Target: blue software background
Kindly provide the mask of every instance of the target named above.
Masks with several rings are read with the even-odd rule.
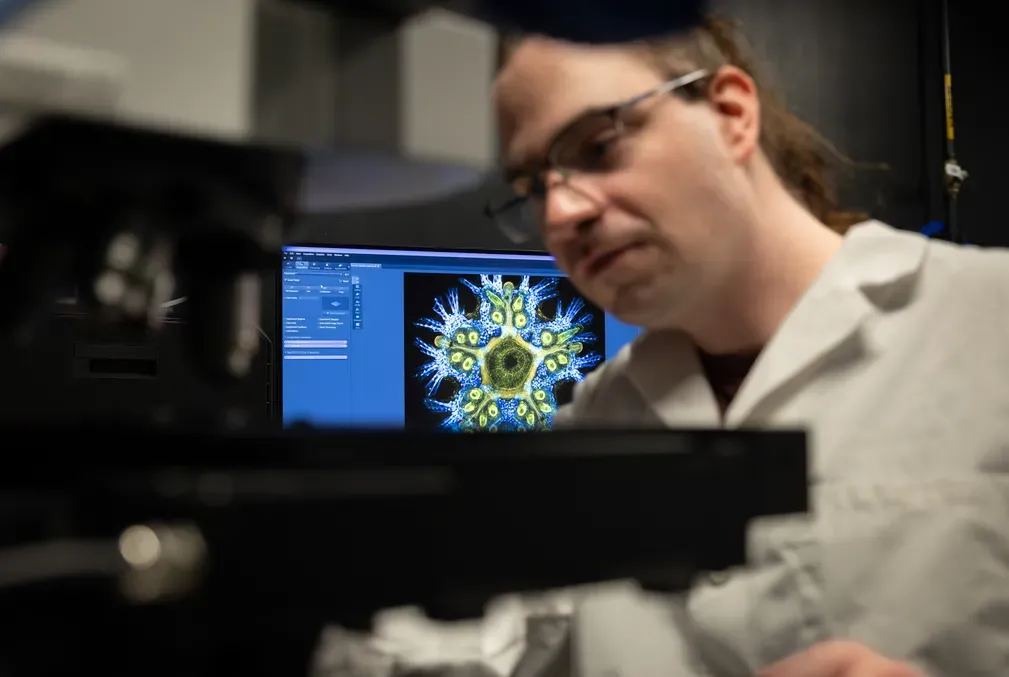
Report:
[[[462,259],[452,253],[420,260],[402,256],[403,252],[382,252],[377,250],[325,249],[292,247],[285,250],[286,260],[302,254],[309,259],[313,252],[345,252],[360,298],[361,327],[357,329],[318,329],[318,320],[325,306],[315,288],[300,288],[295,284],[285,285],[285,280],[326,281],[326,276],[284,270],[281,281],[281,327],[283,419],[285,426],[300,422],[320,426],[403,427],[405,419],[405,350],[404,273],[419,272],[459,274],[560,275],[551,260],[542,256],[519,257],[512,255],[506,260],[480,255],[487,258]],[[607,315],[605,322],[606,359],[610,358],[641,331]],[[333,338],[338,335],[348,337],[348,346],[340,350],[288,348],[289,339]],[[318,354],[342,353],[345,359],[317,359]],[[354,263],[365,259],[382,263]]]

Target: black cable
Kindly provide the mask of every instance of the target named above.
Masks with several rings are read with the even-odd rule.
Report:
[[[955,147],[955,133],[953,112],[950,32],[948,0],[941,0],[941,16],[945,117],[946,157],[944,163],[944,181],[946,188],[946,228],[951,241],[957,243],[964,242],[962,231],[958,223],[957,202],[960,188],[967,176],[967,172],[960,166],[956,158]]]

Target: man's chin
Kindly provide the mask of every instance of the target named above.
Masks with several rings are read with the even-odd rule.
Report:
[[[617,301],[608,312],[622,323],[643,328],[651,328],[655,323],[655,314],[646,307],[639,304]]]
[[[641,285],[637,287],[625,289],[615,296],[613,302],[609,308],[609,312],[623,323],[648,329],[660,329],[668,326],[669,308],[667,304],[662,303],[662,298],[646,285]]]

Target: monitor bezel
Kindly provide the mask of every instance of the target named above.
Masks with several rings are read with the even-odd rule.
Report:
[[[296,247],[327,249],[346,249],[392,251],[415,251],[429,253],[466,254],[513,255],[544,256],[550,258],[555,258],[545,250],[530,250],[456,247],[448,248],[428,246],[380,245],[364,245],[360,244],[346,245],[310,243],[297,242],[283,245],[282,254],[289,248]]]
[[[526,255],[553,258],[547,251],[540,250],[493,249],[479,248],[449,248],[425,246],[342,244],[302,242],[283,244],[281,255],[293,247],[328,249],[395,251],[415,251],[431,253],[462,254],[468,253],[494,255]],[[284,430],[284,408],[283,393],[284,371],[282,326],[283,322],[282,276],[283,270],[283,259],[275,271],[274,313],[275,317],[274,328],[275,336],[273,356],[275,366],[273,395],[275,424],[279,429]]]

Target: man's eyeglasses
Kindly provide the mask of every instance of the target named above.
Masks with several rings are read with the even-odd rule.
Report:
[[[670,93],[697,82],[710,75],[707,70],[697,70],[691,73],[669,80],[655,88],[615,105],[590,111],[580,116],[561,129],[548,147],[544,162],[540,168],[509,179],[503,187],[492,196],[485,208],[485,212],[509,239],[516,243],[524,243],[534,237],[540,228],[542,202],[547,192],[547,177],[550,172],[556,172],[566,181],[576,174],[598,172],[606,170],[604,152],[607,145],[626,134],[626,118],[629,111],[642,102],[656,96]]]

